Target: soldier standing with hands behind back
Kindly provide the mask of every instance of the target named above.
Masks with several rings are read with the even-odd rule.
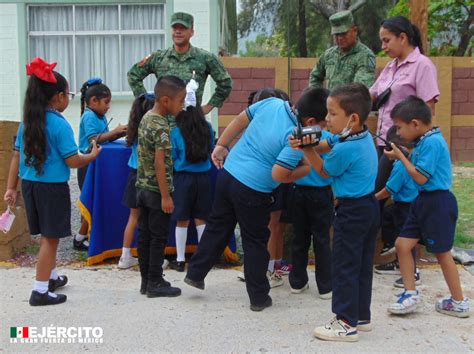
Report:
[[[127,75],[129,84],[135,96],[139,95],[146,92],[143,81],[147,76],[153,73],[158,79],[166,75],[174,75],[186,82],[194,77],[199,86],[196,92],[198,106],[202,104],[202,97],[207,77],[210,75],[216,83],[216,89],[214,93],[207,104],[201,106],[204,114],[208,113],[215,107],[221,107],[224,101],[229,95],[232,89],[232,80],[229,74],[223,65],[215,55],[205,50],[192,46],[190,40],[194,33],[194,19],[192,15],[182,12],[177,12],[172,15],[171,22],[173,46],[167,49],[159,50],[147,56],[138,63],[132,66]]]

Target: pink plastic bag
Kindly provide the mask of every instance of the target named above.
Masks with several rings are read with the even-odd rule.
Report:
[[[1,215],[0,216],[0,230],[6,233],[10,230],[13,223],[15,219],[15,215],[11,210],[9,206],[8,206],[7,210]]]

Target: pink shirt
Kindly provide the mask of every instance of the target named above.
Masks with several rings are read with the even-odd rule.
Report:
[[[370,89],[371,95],[377,96],[390,86],[391,88],[391,94],[387,102],[380,108],[379,113],[376,134],[385,137],[388,130],[393,124],[390,114],[395,105],[410,95],[415,95],[427,102],[433,99],[437,102],[440,93],[438,88],[436,67],[429,58],[421,54],[417,46],[397,68],[398,59],[395,59],[388,63]],[[385,145],[380,139],[377,139],[377,145]]]

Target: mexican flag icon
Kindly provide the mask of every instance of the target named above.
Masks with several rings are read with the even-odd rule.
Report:
[[[28,338],[29,336],[29,328],[27,327],[10,327],[10,338]]]

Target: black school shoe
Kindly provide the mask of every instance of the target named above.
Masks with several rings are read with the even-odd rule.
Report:
[[[146,295],[150,298],[159,297],[175,297],[181,295],[181,289],[171,286],[170,283],[163,279],[159,281],[152,281],[148,280],[146,291]]]
[[[37,291],[33,290],[30,297],[29,302],[30,306],[38,306],[55,305],[60,304],[66,302],[67,298],[67,296],[62,294],[57,294],[56,293],[57,297],[53,297],[48,294],[48,292],[44,293],[45,294],[40,293]]]
[[[140,293],[143,295],[145,295],[147,294],[147,290],[148,280],[147,278],[142,278],[141,283],[140,289]],[[171,284],[167,281],[163,279],[162,281],[163,283],[169,285],[167,286],[171,286]]]
[[[260,305],[251,304],[250,307],[251,310],[257,312],[259,312],[263,310],[268,307],[272,306],[272,298],[269,296],[268,296],[264,303]]]
[[[185,262],[183,261],[178,261],[174,260],[169,263],[168,267],[175,270],[179,272],[184,272],[185,270]]]
[[[186,276],[184,280],[185,283],[189,285],[198,289],[203,290],[205,289],[205,284],[204,280],[199,281],[195,281],[191,279]]]
[[[77,241],[74,237],[73,240],[73,248],[78,251],[88,251],[89,247],[88,243],[88,239],[87,238],[81,241]],[[87,244],[85,243],[87,240]]]
[[[58,288],[65,286],[68,282],[68,280],[67,276],[63,275],[60,275],[56,280],[52,279],[49,279],[48,290],[48,291],[53,292]]]

